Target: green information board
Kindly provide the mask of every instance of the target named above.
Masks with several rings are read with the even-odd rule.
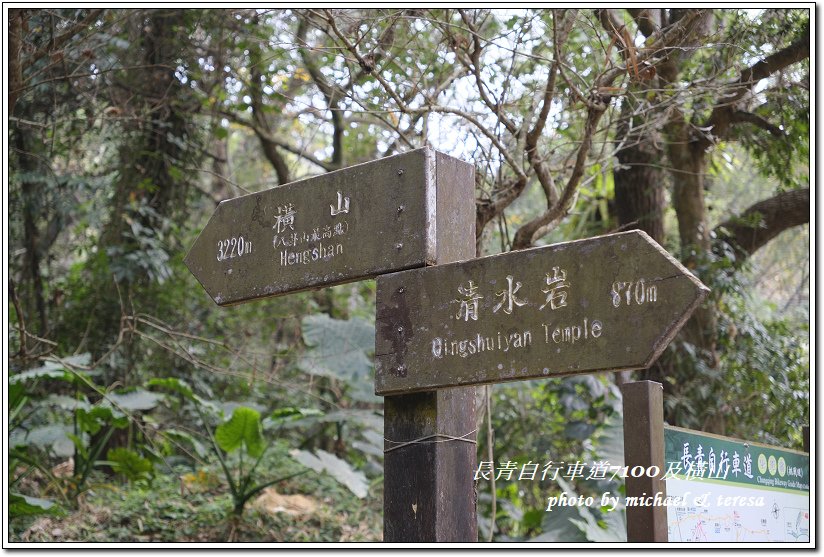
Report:
[[[664,427],[667,497],[673,503],[668,506],[668,540],[673,542],[810,542],[810,513],[809,496],[810,476],[809,455],[805,453],[672,427]]]

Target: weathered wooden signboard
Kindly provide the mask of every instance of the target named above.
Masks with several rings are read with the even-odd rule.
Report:
[[[633,231],[381,276],[377,284],[376,361],[376,393],[380,395],[400,394],[463,385],[473,385],[599,371],[614,371],[646,368],[657,358],[708,292],[708,288],[642,231]]]
[[[461,201],[472,198],[473,166],[424,147],[404,154],[359,165],[305,180],[221,202],[185,259],[185,263],[218,305],[229,305],[254,299],[369,278],[384,273],[423,266],[437,259],[436,228],[440,219],[473,219],[472,206]],[[443,184],[437,194],[439,180]]]

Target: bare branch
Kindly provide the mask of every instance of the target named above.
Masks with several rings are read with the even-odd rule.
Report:
[[[482,47],[477,30],[463,9],[459,9],[458,11],[462,19],[470,32],[473,42],[473,47],[470,54],[471,64],[471,69],[476,82],[477,89],[483,102],[511,134],[517,134],[518,128],[507,116],[502,110],[501,103],[493,101],[489,96],[486,90],[486,86],[481,76],[481,62],[480,58],[482,51]]]
[[[557,55],[551,66],[544,92],[541,109],[531,130],[527,133],[525,150],[529,161],[543,189],[549,207],[558,202],[558,195],[553,177],[546,163],[538,156],[537,149],[538,141],[545,127],[553,97],[555,92],[556,79],[560,68]],[[577,10],[573,10],[562,18],[559,30],[558,11],[553,11],[553,41],[557,53],[560,49],[560,45],[564,43],[570,32]]]
[[[240,116],[234,111],[221,111],[221,114],[231,121],[249,128],[259,137],[263,137],[265,141],[273,144],[306,160],[327,171],[332,171],[337,169],[338,167],[332,163],[321,160],[307,152],[305,149],[294,146],[285,141],[274,136],[268,130],[261,127],[256,123],[248,120]]]
[[[307,39],[308,23],[307,18],[300,18],[297,33],[297,41],[300,46],[298,50],[302,60],[313,81],[326,99],[327,106],[331,113],[333,129],[333,150],[331,164],[338,169],[343,163],[343,137],[345,124],[340,106],[340,100],[346,96],[346,92],[340,88],[329,84],[323,75],[318,65],[309,52]]]
[[[755,84],[775,73],[793,64],[810,57],[810,44],[809,27],[807,27],[800,38],[788,46],[770,55],[742,71],[740,77],[735,81],[727,85],[720,96],[720,102],[716,105],[704,127],[712,128],[712,136],[704,135],[701,141],[704,147],[709,147],[712,142],[712,137],[725,137],[729,130],[736,104],[743,99]]]
[[[539,217],[528,222],[519,228],[513,241],[513,250],[529,248],[539,236],[535,233],[540,231],[543,236],[567,214],[574,201],[576,192],[585,169],[585,165],[599,121],[606,110],[606,104],[598,103],[597,108],[589,110],[583,132],[581,144],[578,149],[575,164],[559,201],[551,207]]]
[[[28,64],[32,64],[48,54],[61,49],[69,40],[93,23],[104,10],[102,9],[96,9],[89,12],[89,14],[82,20],[73,24],[67,29],[48,43],[36,51],[29,57]]]
[[[9,12],[9,23],[8,38],[9,58],[8,77],[9,75],[8,94],[8,111],[9,115],[13,114],[16,101],[23,86],[22,62],[21,58],[22,52],[22,42],[23,10],[19,9],[11,9]]]
[[[267,139],[272,135],[264,110],[261,66],[262,64],[261,53],[259,44],[249,47],[250,65],[250,78],[249,90],[254,121],[257,125],[253,128],[261,144],[264,154],[274,168],[278,178],[279,186],[289,182],[289,169],[283,156],[279,153],[275,143]],[[270,133],[266,134],[258,133],[258,130],[266,129]],[[255,23],[258,17],[254,17]]]
[[[752,124],[767,131],[775,137],[784,137],[785,135],[781,128],[771,123],[765,119],[753,113],[739,110],[732,112],[730,122],[734,124],[737,123],[747,123]]]
[[[648,38],[661,28],[660,10],[653,8],[636,9],[629,8],[627,10],[633,18],[643,35]]]
[[[746,258],[754,253],[783,231],[810,222],[810,188],[779,193],[775,196],[754,204],[741,214],[715,227],[716,245],[721,241],[732,247],[736,255],[736,266],[740,266]]]

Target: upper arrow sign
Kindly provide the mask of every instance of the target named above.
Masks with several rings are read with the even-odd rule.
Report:
[[[710,290],[644,232],[633,231],[387,275],[377,278],[376,394],[390,395],[455,386],[491,383],[599,371],[619,371],[650,367]]]
[[[423,148],[264,191],[221,202],[184,260],[186,265],[218,305],[224,305],[373,277],[379,274],[422,266],[438,259],[437,228],[446,216],[474,223],[473,166],[427,148]],[[474,227],[464,227],[472,235]]]

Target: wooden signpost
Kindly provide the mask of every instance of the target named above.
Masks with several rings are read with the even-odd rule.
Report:
[[[455,159],[425,148],[222,202],[184,260],[217,305],[227,305],[377,276],[376,363],[376,393],[385,396],[384,542],[477,542],[476,498],[475,385],[597,371],[637,369],[651,365],[709,290],[644,233],[635,231],[473,260],[475,252],[474,167]]]
[[[222,202],[185,259],[185,263],[217,304],[226,305],[368,278],[398,270],[470,259],[475,253],[474,166],[426,148]],[[386,452],[384,462],[384,542],[478,541],[473,471],[476,467],[475,434],[475,388],[463,388],[384,398]],[[461,436],[461,441],[443,444],[441,435]]]
[[[666,493],[664,450],[663,388],[660,383],[649,381],[636,381],[622,385],[624,442],[624,464],[629,471],[639,467],[644,470],[658,470],[658,474],[627,475],[625,482],[626,497],[645,497],[659,493],[664,497]],[[661,505],[632,505],[626,507],[627,541],[632,542],[667,542],[667,508]]]
[[[601,371],[621,371],[648,367],[658,357],[709,290],[642,231],[633,231],[382,276],[378,278],[376,332],[376,394],[383,395]]]
[[[470,166],[460,161],[424,148],[221,202],[184,260],[187,266],[218,305],[229,305],[254,299],[370,278],[380,274],[434,263],[448,246],[438,251],[436,226],[440,223],[474,222],[474,214],[465,214],[467,205],[465,198],[462,207],[453,206],[461,200],[457,194],[473,195],[462,190],[445,177],[453,168]],[[449,182],[435,194],[439,175]]]

